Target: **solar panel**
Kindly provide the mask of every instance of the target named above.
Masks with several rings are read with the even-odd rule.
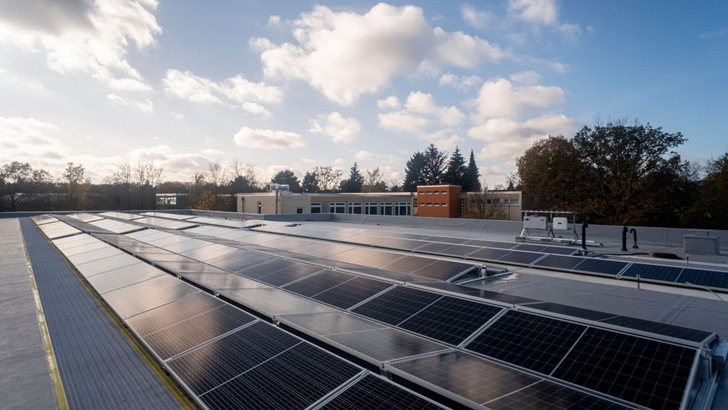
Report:
[[[352,310],[354,312],[391,325],[395,326],[443,296],[437,294],[400,286],[398,286]]]
[[[542,379],[533,375],[476,357],[461,351],[454,351],[446,353],[400,362],[386,367],[415,377],[415,378],[433,385],[442,390],[451,392],[467,400],[466,404],[473,408],[473,403],[478,404],[493,400],[533,384]]]
[[[90,224],[108,231],[113,232],[118,234],[122,234],[139,230],[144,228],[142,227],[122,222],[106,219],[90,222]]]
[[[295,313],[306,313],[329,312],[335,311],[334,309],[320,303],[294,295],[288,292],[274,288],[261,288],[257,289],[237,289],[219,290],[219,293],[265,316],[272,317],[279,315]]]
[[[255,279],[265,276],[283,269],[291,268],[300,263],[282,259],[274,259],[270,256],[260,254],[256,254],[255,258],[251,262],[251,266],[242,269],[236,270],[236,273],[250,278]]]
[[[88,278],[98,274],[118,269],[123,267],[135,265],[142,262],[138,259],[126,254],[119,254],[99,261],[94,261],[81,265],[77,265],[76,268],[84,277]]]
[[[530,252],[518,251],[513,251],[499,258],[498,257],[498,261],[503,261],[525,265],[529,265],[544,255],[542,254]]]
[[[439,242],[453,244],[462,244],[468,241],[468,239],[450,237],[438,236],[431,236],[423,238],[423,240],[431,242]]]
[[[441,407],[425,399],[386,380],[371,374],[369,374],[345,390],[321,407],[321,409],[360,409],[364,410],[385,409],[416,409],[429,410],[440,409]]]
[[[547,246],[542,252],[546,253],[562,255],[573,255],[578,249],[560,246]]]
[[[194,217],[194,215],[183,214],[163,212],[144,212],[140,214],[142,215],[152,217],[157,217],[178,220],[183,220],[190,219]]]
[[[187,273],[182,276],[186,279],[201,285],[206,288],[211,290],[218,289],[235,289],[258,288],[269,288],[269,286],[233,273]]]
[[[474,265],[443,260],[437,260],[437,261],[413,272],[412,274],[445,281],[457,276],[466,271],[473,269]]]
[[[118,219],[131,220],[142,218],[142,216],[136,214],[132,214],[117,212],[105,212],[98,214],[101,216],[114,218]]]
[[[380,281],[361,277],[354,277],[354,278],[335,287],[312,296],[316,300],[343,309],[348,309],[353,306],[392,286],[390,283]]]
[[[467,259],[473,259],[489,261],[493,261],[511,252],[509,250],[486,248],[482,248],[471,253],[467,255]]]
[[[453,245],[443,251],[443,254],[458,257],[463,257],[480,249],[480,248],[472,246],[464,245]]]
[[[705,331],[651,321],[623,316],[616,316],[611,318],[603,320],[603,322],[616,325],[667,336],[695,342],[702,342],[714,333]]]
[[[87,278],[88,282],[101,294],[115,290],[123,287],[159,276],[166,275],[166,273],[141,261],[140,263],[134,264],[93,276]]]
[[[145,311],[165,304],[200,291],[192,286],[181,282],[177,279],[171,276],[166,275],[151,279],[147,281],[128,286],[105,294],[104,297],[107,302],[123,319]]]
[[[543,252],[546,247],[546,246],[542,245],[526,244],[519,244],[512,248],[513,249],[524,251],[539,252]]]
[[[508,249],[513,249],[518,244],[506,242],[489,242],[491,243],[487,246],[491,248]]]
[[[624,277],[635,277],[639,275],[641,279],[646,279],[663,281],[668,282],[673,282],[677,280],[683,268],[636,263],[632,263],[621,276]]]
[[[466,241],[465,244],[468,245],[476,247],[489,247],[491,243],[494,243],[492,241],[488,241],[473,239]]]
[[[472,351],[545,374],[550,374],[584,331],[586,326],[564,321],[511,310],[501,317],[487,328],[482,333],[465,347]]]
[[[326,335],[346,333],[359,332],[385,328],[385,325],[380,324],[357,316],[339,312],[333,313],[324,313],[304,314],[282,315],[277,318],[282,322],[300,328],[304,329],[309,333],[320,335]]]
[[[448,243],[444,243],[432,242],[418,248],[418,252],[427,252],[431,253],[444,254],[446,249],[453,247],[453,244]]]
[[[684,268],[677,282],[723,289],[728,289],[728,272],[719,271],[699,270],[701,269]]]
[[[306,408],[330,393],[361,372],[358,368],[333,355],[306,343],[301,343],[202,395],[201,398],[210,409],[226,408],[288,409],[299,408]]]
[[[581,318],[589,320],[598,321],[614,317],[615,315],[610,313],[585,309],[571,306],[548,302],[540,302],[533,304],[529,304],[527,308],[531,308],[546,311],[559,314]]]
[[[406,239],[400,238],[384,239],[380,237],[376,243],[375,241],[376,246],[387,248],[406,250],[410,250],[409,251],[417,249],[422,246],[427,244],[428,242],[416,240]]]
[[[224,273],[225,271],[219,268],[200,262],[192,260],[177,260],[169,261],[161,260],[163,261],[156,260],[155,263],[159,266],[178,274],[193,273]]]
[[[378,267],[397,259],[402,255],[379,250],[360,248],[352,250],[332,256],[331,259],[349,263],[372,267]]]
[[[358,332],[344,333],[327,335],[326,338],[358,353],[365,358],[372,358],[368,360],[379,367],[385,361],[435,352],[445,350],[446,346],[428,340],[393,328],[383,328]]]
[[[134,222],[161,228],[175,230],[179,230],[196,226],[195,224],[182,221],[178,221],[167,219],[160,218],[156,217],[142,217],[144,218],[135,219]]]
[[[560,409],[586,409],[619,410],[632,408],[565,386],[547,380],[543,380],[495,400],[484,403],[487,407],[495,410],[500,409],[540,410],[545,408]]]
[[[347,245],[335,244],[320,242],[314,242],[309,245],[297,249],[296,252],[305,254],[310,256],[314,256],[327,258],[340,253],[353,249],[351,246]]]
[[[534,266],[541,267],[545,267],[559,269],[563,269],[570,270],[574,268],[584,260],[584,258],[567,256],[557,255],[548,255],[540,260],[534,263]]]
[[[504,293],[496,292],[465,286],[448,283],[429,283],[425,284],[419,284],[419,286],[427,287],[460,295],[467,295],[476,297],[490,301],[500,302],[511,305],[526,303],[539,302],[538,300],[523,297]]]
[[[223,305],[204,312],[199,312],[189,317],[142,337],[162,360],[166,360],[203,343],[220,336],[256,319],[252,316],[229,304]]]
[[[581,263],[574,267],[574,270],[578,270],[584,272],[611,275],[617,275],[629,263],[618,261],[589,258],[585,258]]]
[[[430,337],[437,340],[457,346],[489,320],[502,310],[502,308],[467,300],[444,296],[400,324],[401,328]]]
[[[239,249],[237,248],[223,245],[215,244],[210,245],[202,247],[189,250],[181,253],[186,256],[203,262],[225,255],[235,252]]]
[[[260,281],[275,286],[280,286],[305,277],[321,270],[321,267],[314,266],[301,263],[297,263],[288,267],[257,278]]]
[[[327,269],[315,274],[285,286],[284,289],[304,296],[310,297],[349,280],[354,276]]]
[[[650,408],[678,409],[681,403],[696,354],[696,350],[671,344],[608,331],[596,328],[590,328],[569,353],[553,374],[553,376],[612,396]]]
[[[131,328],[139,335],[143,337],[167,327],[185,320],[198,314],[206,312],[219,307],[226,303],[206,293],[200,292],[145,312],[131,318],[127,319],[126,324]]]
[[[262,322],[258,322],[253,324],[171,360],[167,364],[195,394],[200,395],[224,383],[297,344],[301,343],[301,340],[271,325]]]
[[[38,226],[58,221],[55,217],[48,215],[37,215],[39,216],[34,216],[29,218],[34,221]]]
[[[380,267],[383,269],[403,273],[411,273],[434,263],[437,260],[428,258],[413,256],[404,256],[399,259]]]
[[[114,256],[123,255],[127,255],[126,254],[114,247],[107,245],[103,248],[94,250],[76,254],[77,255],[67,256],[70,261],[75,265],[80,265],[91,262],[107,258]],[[133,259],[135,259],[128,255],[127,256]],[[134,260],[137,262],[139,260]]]
[[[84,241],[79,244],[75,242],[69,245],[74,245],[78,244],[78,246],[68,247],[64,248],[58,247],[69,260],[71,258],[69,257],[79,254],[97,250],[102,249],[107,249],[111,247],[109,245],[101,241],[91,238],[93,240]]]
[[[241,250],[236,251],[214,258],[207,260],[206,263],[231,271],[237,271],[243,269],[252,265],[260,263],[265,260],[270,259],[270,257],[263,257],[259,254],[253,252]]]

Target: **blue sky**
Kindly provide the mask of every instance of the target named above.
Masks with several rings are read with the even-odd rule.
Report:
[[[388,184],[401,183],[405,161],[432,142],[444,151],[473,149],[485,183],[494,187],[515,171],[515,159],[534,142],[549,135],[571,135],[584,125],[626,118],[662,127],[666,132],[682,132],[689,141],[678,149],[685,159],[703,161],[728,151],[728,3],[721,1],[619,1],[597,2],[538,0],[489,1],[464,3],[436,1],[409,2],[199,1],[30,0],[0,2],[0,164],[18,159],[59,176],[67,161],[86,165],[87,175],[98,183],[123,161],[150,160],[164,168],[165,180],[190,180],[195,172],[205,172],[210,161],[252,163],[262,181],[281,169],[292,169],[299,177],[316,166],[332,166],[347,171],[356,160],[361,169],[381,168]]]

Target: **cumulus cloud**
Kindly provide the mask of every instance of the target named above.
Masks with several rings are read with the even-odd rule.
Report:
[[[181,71],[174,69],[169,69],[162,81],[166,92],[179,98],[198,103],[209,104],[240,103],[245,111],[267,118],[272,114],[259,102],[268,103],[277,103],[283,100],[284,95],[280,88],[268,85],[263,82],[250,82],[241,75],[230,78],[218,83],[208,78],[198,76],[188,71]]]
[[[298,133],[263,129],[253,129],[246,127],[242,127],[234,136],[234,141],[238,146],[261,149],[276,149],[301,148],[306,145],[305,141]]]
[[[473,88],[478,86],[483,83],[483,80],[479,77],[475,75],[469,76],[460,76],[450,73],[445,73],[440,77],[439,82],[439,86],[450,86],[455,88],[461,92],[466,92]]]
[[[553,86],[532,86],[514,87],[507,79],[499,79],[495,81],[487,82],[482,86],[476,101],[477,107],[477,117],[482,118],[509,117],[516,117],[534,110],[543,109],[564,103],[564,93],[561,88]]]
[[[11,1],[0,2],[0,41],[11,43],[27,51],[44,53],[50,69],[65,74],[78,72],[85,73],[113,89],[131,91],[151,91],[139,72],[129,63],[127,56],[130,43],[134,43],[139,49],[151,46],[162,30],[152,13],[157,7],[157,1],[126,1],[122,2],[111,0],[82,1],[60,0],[31,0],[19,2]]]
[[[409,114],[403,111],[394,112],[379,114],[378,118],[381,128],[388,130],[398,130],[407,131],[415,133],[422,133],[428,123],[428,119]]]
[[[273,46],[267,39],[253,39],[250,43],[254,49],[260,50],[264,73],[268,78],[297,79],[304,80],[331,100],[343,105],[353,104],[362,94],[379,92],[386,87],[394,76],[409,75],[417,72],[436,73],[443,67],[448,66],[471,68],[485,61],[498,61],[507,54],[496,45],[492,45],[488,41],[459,32],[449,33],[438,27],[432,28],[424,17],[422,9],[414,6],[396,7],[381,2],[364,14],[349,12],[335,12],[327,7],[318,5],[311,12],[302,14],[293,23],[293,34],[298,44],[288,43]]]
[[[376,159],[376,155],[372,153],[367,151],[361,150],[355,154],[355,159],[358,161],[370,161]]]
[[[522,85],[534,85],[539,83],[541,79],[541,75],[533,71],[527,71],[523,72],[515,73],[510,76],[511,82]]]
[[[384,99],[377,100],[377,108],[384,110],[393,110],[398,109],[402,106],[396,96],[390,96]]]
[[[463,20],[474,28],[481,29],[485,28],[487,23],[493,18],[490,13],[483,11],[479,11],[475,9],[471,4],[466,3],[461,6],[460,10]]]
[[[409,95],[404,105],[404,110],[386,113],[382,113],[378,115],[379,122],[381,127],[388,130],[398,130],[412,132],[424,137],[429,140],[427,131],[428,125],[446,126],[455,126],[461,123],[466,117],[456,106],[444,107],[438,106],[433,96],[430,94],[417,91],[413,91]]]
[[[581,35],[582,30],[579,24],[561,23],[560,21],[559,12],[556,0],[509,0],[508,11],[514,16],[519,19],[534,25],[554,28],[558,32],[562,35],[563,40],[567,42],[576,42]]]
[[[489,119],[483,123],[468,130],[467,137],[487,142],[478,156],[479,160],[511,159],[521,154],[535,141],[551,135],[570,135],[578,126],[578,122],[563,115],[545,115],[522,122],[504,118]]]
[[[416,91],[410,93],[405,104],[406,109],[411,112],[417,113],[428,114],[432,114],[437,113],[440,108],[437,105],[434,98],[431,94]]]
[[[152,101],[146,98],[144,101],[139,101],[129,100],[114,94],[110,94],[106,96],[108,100],[122,106],[135,107],[143,112],[150,113],[154,111],[154,105]]]
[[[317,118],[310,121],[311,127],[309,131],[313,133],[326,135],[331,137],[334,143],[350,143],[358,140],[359,134],[361,127],[358,121],[354,118],[348,118],[344,117],[338,112],[333,112],[327,115],[319,115]]]

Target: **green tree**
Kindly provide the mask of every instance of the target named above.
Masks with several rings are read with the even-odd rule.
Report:
[[[452,185],[457,185],[461,186],[465,185],[466,174],[468,169],[465,164],[465,160],[460,151],[458,146],[449,159],[446,173],[445,182]]]
[[[426,160],[424,154],[418,151],[412,155],[412,156],[407,162],[405,166],[405,178],[401,189],[406,192],[412,192],[416,191],[418,185],[427,185],[423,172]]]
[[[316,193],[320,191],[320,189],[316,175],[317,174],[313,171],[309,172],[306,172],[303,179],[302,184],[301,183],[303,192],[310,193]]]
[[[587,172],[582,182],[588,195],[584,200],[587,216],[602,223],[635,225],[643,222],[646,211],[644,200],[645,184],[648,176],[660,168],[665,160],[664,156],[672,149],[687,141],[681,133],[664,133],[661,127],[653,128],[649,123],[645,125],[636,124],[626,125],[625,119],[617,122],[604,125],[598,123],[592,128],[585,126],[573,137],[573,143]]]
[[[316,185],[320,192],[336,192],[336,190],[339,186],[340,181],[343,174],[343,171],[339,169],[335,169],[330,166],[324,167],[316,167],[313,172],[314,172],[316,180]]]
[[[471,149],[468,165],[466,169],[463,183],[462,188],[462,192],[480,192],[481,190],[480,173],[475,159],[473,150]]]
[[[728,152],[717,159],[709,161],[706,169],[707,173],[701,184],[701,188],[699,192],[699,197],[691,208],[686,213],[683,218],[683,224],[687,226],[710,229],[728,229],[728,196]]]
[[[301,186],[298,177],[290,170],[286,169],[275,174],[271,180],[271,183],[284,184],[288,184],[291,192],[301,192]]]
[[[340,190],[343,192],[355,193],[362,192],[362,186],[364,182],[364,177],[361,173],[356,162],[355,162],[350,171],[350,175],[348,179],[341,181],[340,186]]]
[[[438,185],[443,183],[445,179],[445,165],[447,158],[447,153],[439,150],[434,144],[430,144],[425,150],[424,155],[425,160],[422,172],[426,185]]]

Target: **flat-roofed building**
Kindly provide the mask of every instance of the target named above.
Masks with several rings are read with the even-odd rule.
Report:
[[[310,214],[325,213],[406,216],[414,215],[415,197],[414,193],[397,193],[393,192],[371,193],[297,193],[283,192],[279,193],[271,192],[264,193],[237,194],[237,211],[241,213],[268,214]]]

